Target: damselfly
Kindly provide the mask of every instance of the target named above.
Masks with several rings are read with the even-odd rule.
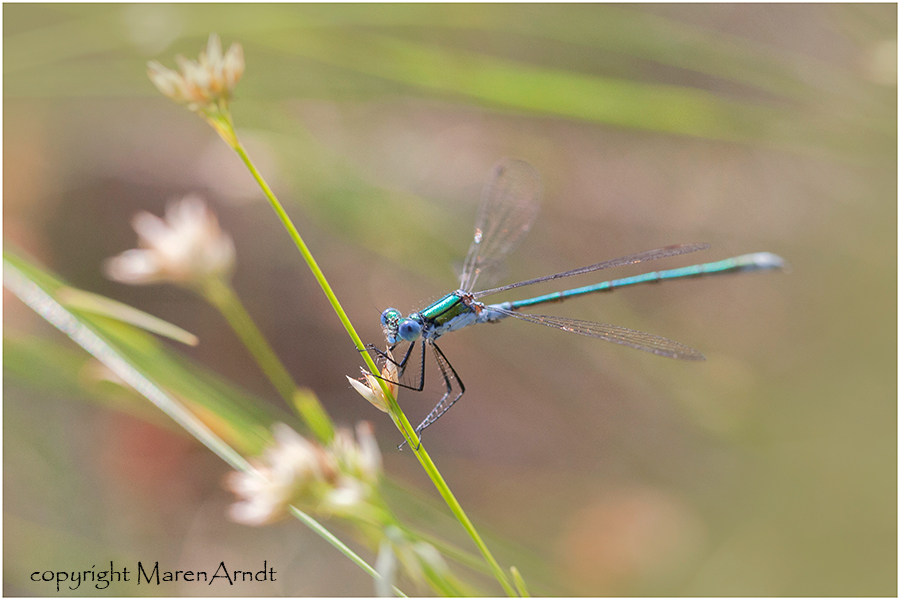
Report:
[[[577,269],[475,292],[476,281],[487,279],[516,247],[531,227],[537,215],[541,193],[541,182],[536,170],[523,160],[504,159],[494,167],[491,178],[484,189],[476,220],[474,237],[465,260],[458,289],[423,309],[403,317],[398,309],[388,308],[381,314],[381,323],[390,351],[405,341],[410,344],[398,362],[373,345],[366,346],[385,360],[395,362],[401,379],[420,338],[419,371],[414,384],[394,383],[417,392],[424,389],[426,347],[432,348],[446,390],[435,407],[416,429],[418,435],[439,418],[464,395],[466,387],[436,341],[445,334],[478,323],[494,322],[510,317],[616,343],[666,357],[687,360],[706,360],[701,353],[687,346],[656,335],[613,325],[553,316],[522,313],[521,309],[638,284],[666,280],[759,270],[781,269],[786,264],[779,256],[766,252],[748,254],[719,261],[642,274],[520,300],[485,305],[479,299],[496,293],[543,282],[703,250],[710,246],[704,243],[673,245],[606,261]]]

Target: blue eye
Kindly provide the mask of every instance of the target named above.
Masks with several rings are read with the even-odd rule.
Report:
[[[415,341],[421,333],[422,329],[421,323],[411,319],[405,319],[399,323],[398,333],[401,338],[407,341]]]
[[[381,321],[382,327],[396,322],[401,317],[401,313],[396,309],[392,308],[388,308],[382,312],[381,317]]]

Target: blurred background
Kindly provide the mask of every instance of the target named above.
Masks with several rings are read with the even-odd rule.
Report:
[[[501,156],[524,158],[541,171],[545,190],[541,216],[510,262],[508,281],[530,278],[668,244],[709,241],[711,250],[651,266],[667,268],[759,251],[773,251],[790,261],[791,271],[666,283],[550,306],[548,312],[648,331],[689,345],[707,355],[706,363],[678,362],[521,322],[473,328],[446,338],[442,347],[467,386],[467,394],[424,438],[429,451],[503,565],[516,564],[536,595],[897,595],[897,6],[892,4],[512,5],[147,5],[5,4],[4,14],[4,245],[72,285],[128,303],[199,335],[197,348],[163,344],[273,411],[288,412],[221,317],[197,297],[171,285],[128,287],[102,277],[102,260],[136,245],[129,219],[141,209],[161,215],[167,201],[197,191],[206,197],[237,244],[236,290],[298,382],[313,389],[339,423],[373,420],[394,490],[390,503],[406,520],[469,549],[468,541],[387,419],[346,385],[362,364],[349,338],[240,160],[203,121],[160,95],[144,74],[149,58],[173,67],[175,54],[196,58],[211,31],[243,45],[247,68],[232,105],[238,133],[298,226],[363,339],[381,344],[379,313],[388,306],[414,311],[457,286],[455,269],[468,247],[481,187]],[[200,586],[83,588],[66,594],[370,595],[370,578],[297,521],[255,530],[227,521],[226,465],[163,418],[147,401],[96,376],[90,357],[10,294],[4,300],[4,594],[49,595],[29,578],[32,571],[89,569],[96,563],[158,562],[165,569],[261,568],[264,559],[284,576],[274,583],[218,588]],[[440,390],[434,379],[423,394],[400,392],[400,403],[414,423],[430,411]],[[484,593],[497,593],[489,580],[475,577]]]

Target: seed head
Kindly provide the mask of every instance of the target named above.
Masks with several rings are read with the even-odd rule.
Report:
[[[104,269],[108,277],[119,282],[133,284],[146,284],[166,281],[181,284],[191,284],[200,283],[210,277],[222,277],[229,274],[234,264],[235,251],[232,239],[219,228],[216,217],[199,197],[191,195],[167,205],[164,220],[147,212],[140,212],[131,222],[138,235],[139,248],[128,250],[106,261]]]
[[[348,381],[355,390],[374,406],[384,412],[389,412],[390,406],[379,382],[379,378],[362,368],[362,376],[358,379],[353,379],[347,376]],[[386,361],[381,373],[381,378],[392,395],[396,400],[398,389],[398,368],[389,350]]]
[[[162,93],[177,103],[184,105],[194,112],[207,113],[225,110],[232,97],[234,89],[244,72],[244,59],[241,44],[234,42],[223,56],[221,42],[217,34],[211,33],[209,38],[206,50],[200,52],[197,62],[180,56],[175,57],[181,72],[167,68],[157,61],[149,61],[148,66],[148,75],[151,80]]]
[[[370,519],[377,496],[377,485],[381,472],[381,457],[370,423],[360,423],[357,427],[357,440],[349,430],[338,430],[331,444],[324,447],[301,436],[287,425],[280,423],[273,427],[274,443],[254,465],[254,470],[230,473],[225,485],[239,496],[239,501],[230,507],[230,516],[234,521],[249,525],[260,525],[273,522],[286,515],[290,505],[328,516],[335,515],[350,519]]]

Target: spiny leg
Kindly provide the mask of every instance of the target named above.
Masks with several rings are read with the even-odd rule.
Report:
[[[410,385],[400,382],[399,380],[403,375],[407,366],[409,359],[416,342],[411,342],[403,357],[399,362],[391,358],[386,352],[379,349],[372,344],[365,345],[365,348],[376,353],[380,359],[393,363],[398,369],[398,381],[391,381],[386,379],[377,373],[373,373],[374,376],[380,379],[388,381],[401,387],[415,391],[420,392],[424,389],[425,377],[425,343],[422,344],[422,350],[420,354],[420,370],[418,383],[414,385]],[[392,351],[396,344],[390,348]]]
[[[439,347],[433,341],[429,341],[444,381],[446,389],[445,393],[435,407],[416,429],[416,434],[420,437],[423,430],[435,422],[445,413],[462,397],[465,392],[465,387],[455,370]],[[453,392],[453,387],[451,382],[451,378],[456,381],[459,387],[459,392],[451,401],[447,402],[447,400]]]
[[[402,360],[398,362],[389,356],[387,351],[383,351],[374,345],[376,344],[366,344],[363,350],[358,350],[359,352],[363,352],[367,351],[372,352],[376,355],[376,361],[380,364],[389,361],[401,370],[404,368],[412,350],[413,343],[408,348]],[[388,351],[393,351],[398,344],[393,345],[388,347]]]

